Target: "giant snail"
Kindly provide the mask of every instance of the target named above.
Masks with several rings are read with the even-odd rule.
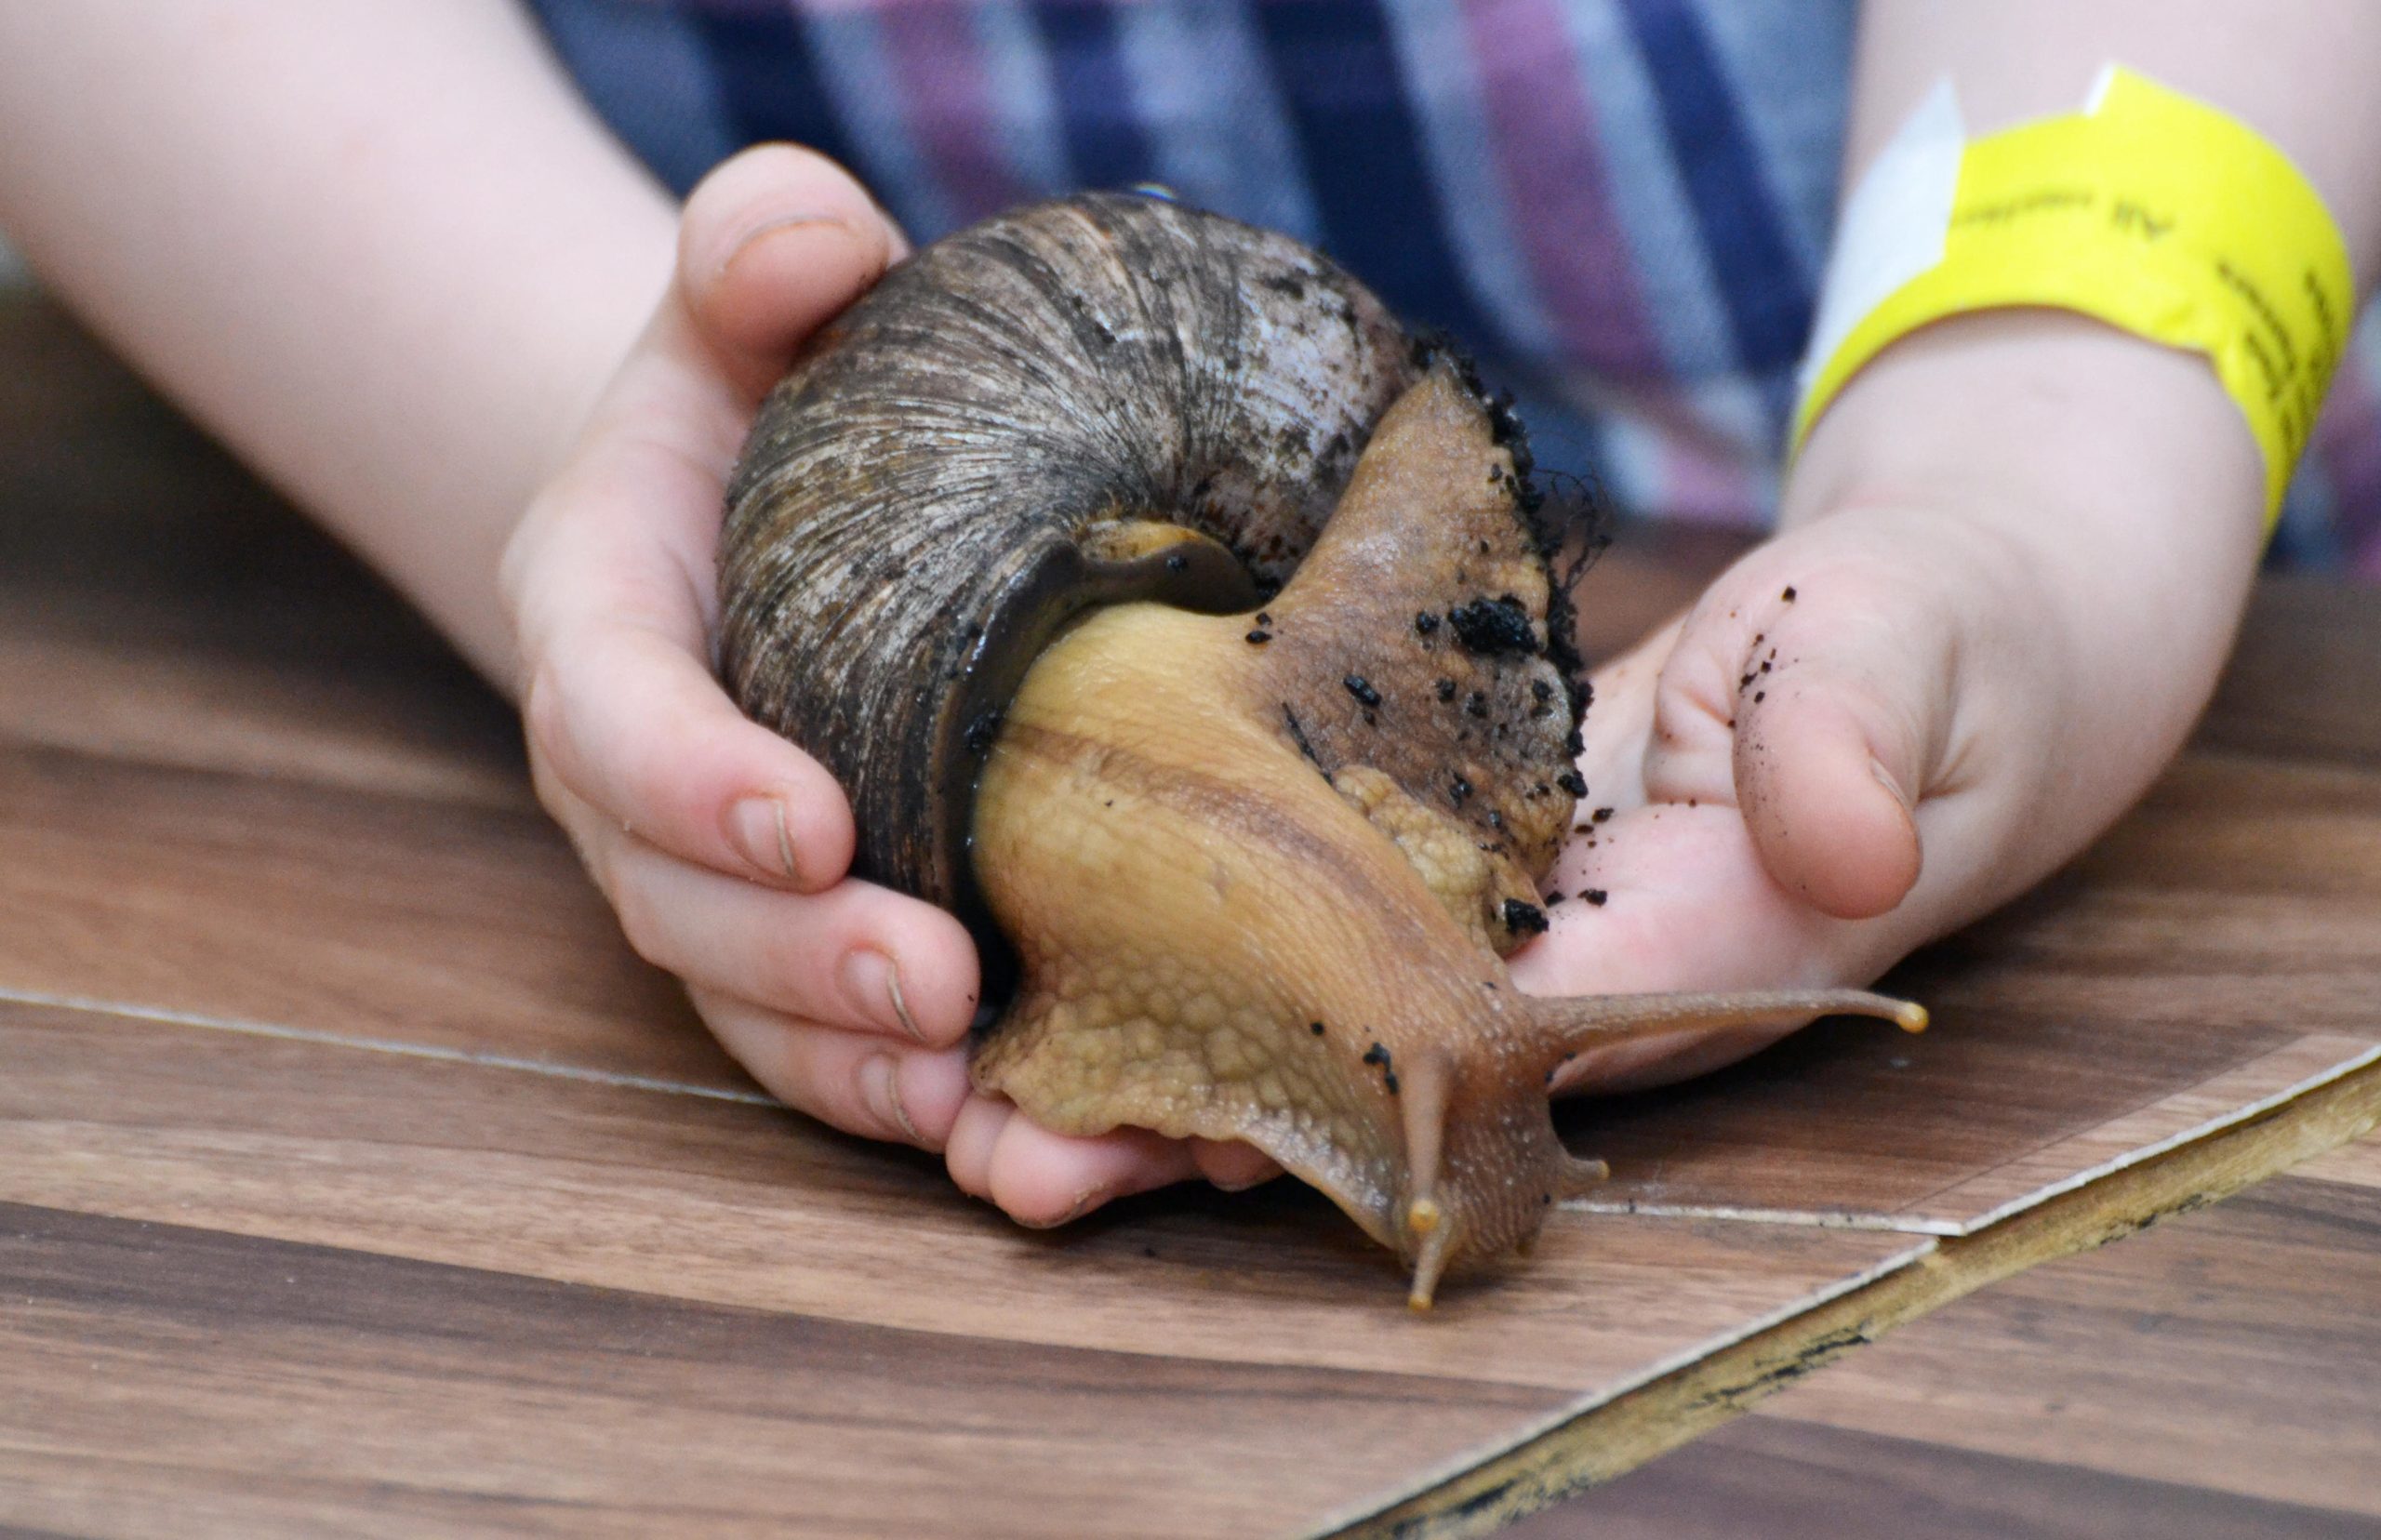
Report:
[[[974,1078],[1055,1131],[1087,1135],[1123,1125],[1252,1144],[1328,1197],[1411,1268],[1411,1301],[1426,1308],[1441,1278],[1525,1248],[1553,1203],[1602,1179],[1603,1165],[1568,1154],[1552,1127],[1547,1090],[1561,1064],[1594,1044],[1853,1012],[1922,1026],[1918,1008],[1856,990],[1536,999],[1515,989],[1500,959],[1544,927],[1539,884],[1574,819],[1581,695],[1553,529],[1516,425],[1446,351],[1419,343],[1353,278],[1295,241],[1150,196],[1094,193],[1035,206],[964,230],[917,253],[818,335],[763,406],[730,488],[723,550],[722,670],[743,708],[820,758],[850,792],[860,834],[858,873],[959,910],[1014,958],[1013,992],[974,1054]]]

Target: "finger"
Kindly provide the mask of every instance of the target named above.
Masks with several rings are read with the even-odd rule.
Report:
[[[716,167],[690,194],[682,219],[678,289],[698,337],[712,350],[715,360],[753,401],[772,384],[810,333],[862,293],[908,249],[898,232],[856,180],[836,163],[814,152],[785,143],[750,148]]]
[[[1218,1141],[1198,1138],[1190,1141],[1192,1158],[1199,1175],[1223,1191],[1241,1191],[1262,1184],[1283,1174],[1283,1169],[1274,1160],[1255,1147],[1237,1141]]]
[[[833,777],[809,755],[737,710],[702,661],[680,642],[626,620],[592,620],[568,625],[541,642],[524,711],[534,750],[574,794],[603,816],[664,852],[712,870],[805,892],[819,892],[845,876],[857,835],[847,800]]]
[[[1675,644],[1683,621],[1674,621],[1658,629],[1621,656],[1597,669],[1590,679],[1590,703],[1581,722],[1582,751],[1575,763],[1589,789],[1578,803],[1576,822],[1593,828],[1599,813],[1605,817],[1642,804],[1645,800],[1644,767],[1661,669]]]
[[[632,947],[645,959],[698,987],[800,1018],[930,1047],[952,1046],[963,1039],[974,1016],[978,986],[975,948],[964,926],[945,910],[872,884],[849,880],[815,896],[782,892],[709,870],[599,822],[583,838]]]
[[[1889,912],[1918,882],[1923,854],[1913,810],[1938,756],[1954,700],[1947,626],[1915,593],[1880,566],[1843,564],[1820,570],[1804,562],[1799,584],[1776,584],[1782,541],[1722,579],[1687,621],[1658,684],[1644,777],[1650,799],[1690,805],[1716,803],[1738,805],[1770,875],[1788,891],[1827,914],[1857,919]]]
[[[1818,658],[1787,671],[1750,712],[1736,736],[1734,766],[1741,808],[1772,877],[1823,912],[1849,920],[1890,912],[1916,886],[1923,855],[1910,797],[1901,788],[1922,784],[1923,768],[1904,716],[1874,682]]]
[[[846,800],[831,777],[805,753],[742,716],[712,676],[707,657],[720,491],[716,465],[657,431],[592,434],[526,517],[505,559],[504,588],[526,674],[524,706],[532,750],[579,799],[688,861],[812,891],[837,881],[848,868],[855,834]]]
[[[1526,992],[1564,995],[1833,986],[1848,982],[1869,959],[1865,951],[1843,945],[1858,927],[1815,911],[1768,879],[1757,847],[1736,811],[1726,805],[1656,803],[1615,816],[1595,847],[1576,840],[1560,854],[1548,880],[1569,896],[1548,908],[1549,933],[1507,961],[1514,979]]]
[[[1899,918],[1865,923],[1834,920],[1804,905],[1769,878],[1756,845],[1736,810],[1723,804],[1666,803],[1623,812],[1603,827],[1596,845],[1575,841],[1559,859],[1550,882],[1574,896],[1549,909],[1550,931],[1508,962],[1513,979],[1527,993],[1557,996],[1715,989],[1819,987],[1867,982],[1917,938]],[[1555,1089],[1622,1089],[1687,1078],[1751,1053],[1793,1029],[1782,1024],[1734,1033],[1647,1038],[1591,1050],[1564,1065]]]
[[[1849,920],[1881,915],[1896,907],[1919,881],[1923,856],[1913,807],[1925,790],[1955,699],[1947,629],[1927,606],[1911,604],[1882,575],[1855,569],[1806,578],[1791,604],[1780,597],[1755,642],[1741,654],[1732,770],[1739,804],[1769,871],[1785,887],[1824,912]]]
[[[941,1151],[970,1090],[964,1050],[910,1050],[887,1043],[881,1036],[842,1030],[797,1019],[708,990],[689,989],[690,998],[725,1048],[769,1092],[791,1107],[847,1133]]]
[[[1074,1137],[1044,1130],[1004,1100],[978,1094],[960,1111],[945,1156],[954,1180],[963,1189],[991,1201],[1020,1223],[1041,1228],[1069,1222],[1117,1198],[1181,1181],[1198,1174],[1190,1144],[1137,1129],[1123,1129],[1093,1137]]]

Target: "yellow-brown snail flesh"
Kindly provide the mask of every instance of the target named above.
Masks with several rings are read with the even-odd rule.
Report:
[[[862,838],[857,871],[996,925],[1018,964],[1012,998],[974,1057],[975,1078],[1054,1130],[1088,1135],[1124,1125],[1253,1144],[1324,1193],[1413,1268],[1413,1301],[1427,1305],[1443,1272],[1492,1261],[1534,1239],[1550,1204],[1602,1177],[1554,1136],[1546,1086],[1565,1058],[1614,1040],[1855,1011],[1920,1024],[1917,1009],[1857,991],[1540,999],[1515,990],[1500,959],[1544,927],[1538,887],[1574,816],[1580,705],[1567,602],[1519,431],[1455,360],[1415,342],[1355,280],[1294,241],[1153,199],[1090,194],[1004,215],[924,249],[822,333],[765,405],[732,487],[723,554],[723,670],[744,708],[817,754],[850,790]]]

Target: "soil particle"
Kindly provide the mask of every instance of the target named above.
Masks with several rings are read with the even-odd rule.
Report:
[[[1502,918],[1507,928],[1516,934],[1543,935],[1549,928],[1549,922],[1543,909],[1522,900],[1508,898],[1502,906]]]
[[[1363,676],[1350,673],[1343,679],[1343,686],[1355,699],[1367,708],[1376,708],[1379,706],[1382,698],[1379,693]]]
[[[1469,651],[1490,656],[1511,653],[1536,654],[1539,648],[1525,607],[1515,595],[1507,594],[1493,598],[1479,598],[1451,610],[1447,617],[1459,643]]]
[[[1582,891],[1580,897],[1591,906],[1602,907],[1606,903],[1608,896],[1606,890],[1590,888]]]

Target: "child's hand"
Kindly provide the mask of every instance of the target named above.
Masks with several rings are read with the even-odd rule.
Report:
[[[976,1006],[978,962],[968,934],[949,913],[846,875],[856,841],[847,801],[825,768],[790,743],[744,718],[713,679],[710,649],[723,487],[758,402],[810,332],[861,294],[907,248],[898,230],[842,169],[808,152],[772,145],[728,161],[694,192],[683,217],[676,283],[597,405],[579,444],[530,508],[505,556],[504,588],[517,636],[532,766],[539,796],[569,833],[642,956],[677,974],[720,1042],[774,1095],[844,1131],[945,1151],[959,1185],[1031,1223],[1054,1222],[1106,1198],[1204,1173],[1229,1184],[1260,1177],[1270,1166],[1241,1147],[1185,1146],[1141,1135],[1071,1140],[1035,1128],[1004,1103],[971,1091],[962,1042]]]
[[[1724,573],[1687,616],[1600,671],[1582,765],[1591,791],[1551,883],[1565,895],[1546,938],[1512,961],[1523,987],[1544,993],[1867,983],[1912,949],[1973,919],[2049,873],[2121,814],[2172,756],[2213,686],[2255,567],[2262,478],[2253,441],[2205,363],[2065,315],[2012,312],[1944,325],[1898,344],[1855,381],[1820,424],[1789,486],[1781,533]],[[1575,1060],[1565,1084],[1614,1088],[1683,1078],[1739,1057],[1779,1034],[1767,1032],[1680,1046],[1651,1040]]]

